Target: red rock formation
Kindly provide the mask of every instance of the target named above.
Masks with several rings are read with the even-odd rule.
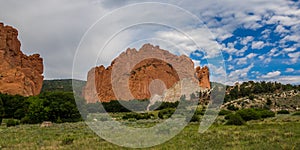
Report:
[[[199,82],[199,86],[201,87],[210,89],[211,88],[210,84],[209,75],[209,70],[207,66],[205,66],[202,68],[199,66],[197,66],[196,69],[196,76]]]
[[[127,49],[126,52],[121,53],[115,60],[113,60],[110,66],[106,68],[104,66],[96,67],[90,70],[88,74],[87,83],[83,90],[84,98],[90,103],[99,101],[103,102],[107,102],[111,100],[117,100],[148,99],[155,94],[162,95],[162,90],[170,88],[181,79],[188,78],[194,80],[195,82],[199,81],[195,77],[195,73],[194,64],[190,58],[184,55],[178,56],[174,55],[167,51],[161,49],[157,46],[153,46],[149,44],[145,44],[138,52],[136,49]],[[209,83],[209,76],[205,77],[203,76],[209,74],[203,74],[201,79],[199,79],[201,82],[200,86],[211,87],[206,83]],[[208,67],[206,73],[208,73]],[[206,80],[208,81],[201,81]]]
[[[29,56],[24,55],[20,50],[21,44],[17,37],[18,37],[18,31],[10,26],[6,26],[2,23],[0,23],[0,93],[5,93],[13,95],[17,95],[16,94],[24,96],[38,95],[42,87],[43,78],[42,73],[43,75],[43,61],[39,54],[36,54]]]

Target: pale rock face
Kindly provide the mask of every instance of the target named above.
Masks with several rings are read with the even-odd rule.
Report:
[[[209,71],[207,67],[196,69],[195,70],[193,61],[185,55],[177,56],[165,50],[161,49],[157,46],[154,46],[150,44],[146,44],[138,51],[135,49],[128,49],[113,60],[110,66],[106,68],[103,66],[93,68],[88,72],[87,83],[83,90],[83,95],[87,102],[91,103],[99,101],[102,102],[108,102],[112,100],[117,100],[148,99],[156,95],[163,95],[167,89],[171,89],[179,81],[183,79],[189,79],[202,88],[210,88],[209,75]]]
[[[17,95],[27,96],[38,95],[41,91],[43,80],[43,60],[38,53],[33,55],[27,56],[22,53],[20,49],[21,45],[20,41],[18,39],[18,31],[12,27],[8,26],[4,26],[4,24],[0,22],[0,93],[4,93],[14,95],[19,94]]]

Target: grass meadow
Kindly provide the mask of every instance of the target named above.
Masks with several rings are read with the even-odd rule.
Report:
[[[295,150],[300,149],[300,115],[294,116],[290,114],[284,115],[277,115],[274,117],[262,120],[249,121],[246,125],[238,126],[225,125],[217,122],[222,122],[223,118],[219,116],[215,124],[209,128],[206,132],[202,134],[198,133],[199,123],[191,123],[179,134],[164,144],[145,149],[154,150],[163,150],[172,149],[174,150],[213,149],[288,149]],[[10,149],[14,150],[51,149],[63,149],[67,150],[82,149],[130,149],[112,144],[99,137],[83,122],[79,122],[75,123],[69,123],[55,124],[51,127],[41,128],[39,124],[31,125],[19,125],[12,127],[7,127],[3,125],[0,128],[0,145],[2,150]],[[139,121],[131,121],[132,124],[139,125]]]

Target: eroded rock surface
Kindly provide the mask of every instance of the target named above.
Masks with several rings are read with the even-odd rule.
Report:
[[[112,61],[111,65],[106,68],[103,66],[93,68],[89,71],[86,85],[83,90],[83,95],[87,102],[91,103],[99,101],[104,102],[108,102],[112,100],[148,99],[155,95],[162,95],[166,90],[171,88],[179,81],[183,79],[189,79],[197,83],[201,87],[206,88],[210,88],[209,75],[209,71],[207,67],[199,68],[195,69],[193,61],[185,55],[177,56],[165,50],[161,49],[157,46],[154,46],[150,44],[146,44],[138,51],[135,49],[128,49]]]
[[[43,60],[39,54],[35,54],[28,56],[24,55],[20,50],[21,44],[18,38],[18,31],[10,26],[6,26],[2,23],[0,23],[0,93],[5,93],[13,95],[19,94],[17,95],[27,96],[38,95],[41,89],[43,81]]]

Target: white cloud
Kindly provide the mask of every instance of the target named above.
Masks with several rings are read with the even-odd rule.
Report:
[[[284,71],[288,73],[296,71],[292,68],[288,68]]]
[[[282,34],[279,47],[271,50],[258,58],[265,63],[270,62],[273,58],[281,55],[290,57],[290,64],[296,64],[300,56],[300,52],[296,52],[300,45],[300,10],[292,1],[278,0],[271,1],[267,0],[251,0],[239,3],[233,0],[224,1],[220,0],[211,1],[209,0],[198,1],[190,0],[151,0],[153,2],[171,3],[187,10],[195,15],[204,22],[205,22],[212,34],[208,34],[207,29],[199,26],[186,18],[182,12],[171,10],[167,7],[154,9],[140,9],[119,13],[124,18],[109,18],[110,23],[104,24],[102,30],[97,31],[97,36],[92,37],[94,45],[86,45],[84,52],[93,55],[97,55],[99,51],[97,44],[107,40],[109,36],[116,32],[114,29],[118,26],[124,27],[132,21],[140,22],[145,18],[150,20],[157,17],[161,22],[168,22],[183,27],[182,31],[192,36],[200,43],[199,47],[204,48],[208,58],[219,54],[218,47],[221,46],[224,52],[230,54],[228,61],[232,61],[242,64],[250,64],[249,59],[253,59],[258,56],[250,55],[244,56],[249,47],[261,49],[265,46],[275,44],[261,41],[253,41],[255,37],[249,36],[237,40],[226,45],[220,42],[232,36],[235,29],[242,28],[256,29],[267,24],[278,24],[274,31]],[[2,0],[0,3],[0,15],[1,21],[19,28],[19,34],[22,44],[22,48],[25,53],[30,54],[37,52],[44,58],[45,66],[45,78],[70,78],[73,58],[76,48],[84,32],[98,19],[108,12],[114,9],[129,4],[147,2],[150,0],[125,0],[123,1],[99,0],[80,1],[62,0],[44,1],[38,2],[30,0],[24,1],[12,0],[6,1]],[[113,39],[111,48],[103,54],[102,62],[107,64],[131,43],[146,37],[156,38],[170,41],[176,44],[179,49],[188,49],[188,52],[193,51],[197,48],[189,39],[175,31],[167,30],[155,30],[148,28],[150,30],[130,30],[123,32],[121,37]],[[78,71],[85,76],[87,72],[95,63],[90,58],[88,54],[83,57],[86,61],[82,63],[85,67]],[[267,28],[263,33],[261,39],[269,39],[271,31]],[[241,69],[239,78],[231,78],[239,80],[247,74]],[[165,15],[156,16],[151,13],[154,11],[164,12]],[[169,50],[174,49],[167,44],[160,46]],[[242,44],[244,48],[236,49],[235,47],[238,43]],[[243,57],[234,61],[232,56]],[[291,41],[295,42],[294,46],[287,45]],[[221,18],[221,20],[215,20],[216,16]],[[239,67],[233,66],[228,68],[234,69]],[[233,71],[232,76],[236,76]],[[141,17],[136,18],[137,15]]]
[[[249,42],[253,41],[254,37],[252,36],[249,36],[242,38],[243,39],[239,42],[243,45],[247,45]]]
[[[270,72],[265,75],[262,75],[261,78],[266,79],[274,78],[280,76],[281,72],[279,71],[273,71],[275,72]]]
[[[298,48],[294,47],[287,47],[289,48],[284,48],[283,51],[288,52],[292,52],[296,50]]]
[[[262,41],[253,41],[252,44],[252,49],[262,49],[265,45],[266,44]]]
[[[248,54],[248,55],[242,58],[236,58],[237,62],[237,66],[238,65],[248,64],[250,59],[252,59],[257,56],[257,54],[251,53]]]
[[[196,60],[192,60],[194,64],[195,68],[196,66],[200,66],[201,62],[202,61]]]
[[[227,69],[229,70],[233,70],[234,68],[234,66],[232,65],[228,65]]]
[[[156,32],[155,34],[155,38],[167,40],[165,41],[171,41],[177,45],[177,46],[182,48],[182,50],[188,50],[190,54],[193,51],[197,49],[201,49],[205,52],[206,56],[205,58],[211,58],[220,56],[220,50],[221,46],[215,40],[212,36],[210,32],[205,28],[199,28],[195,29],[188,29],[183,31],[187,36],[183,35],[183,34],[176,31],[164,31]],[[194,45],[197,44],[199,45]]]
[[[280,33],[280,34],[284,33],[288,33],[289,32],[286,28],[281,25],[278,25],[275,30],[276,33]]]
[[[250,70],[254,67],[254,64],[253,63],[247,67],[242,69],[238,69],[230,72],[228,76],[228,80],[227,84],[231,85],[236,82],[239,81],[247,80],[247,75]]]
[[[264,60],[266,58],[264,57],[266,56],[262,55],[258,57],[260,60]]]
[[[259,80],[257,81],[269,81],[276,82],[274,81],[279,82],[285,84],[292,84],[290,83],[296,84],[300,84],[300,76],[296,76],[290,75],[292,76],[279,76],[275,78],[274,78]]]
[[[287,55],[291,58],[290,63],[293,64],[297,63],[297,61],[298,61],[300,56],[300,52],[296,52],[294,53],[290,53]]]

